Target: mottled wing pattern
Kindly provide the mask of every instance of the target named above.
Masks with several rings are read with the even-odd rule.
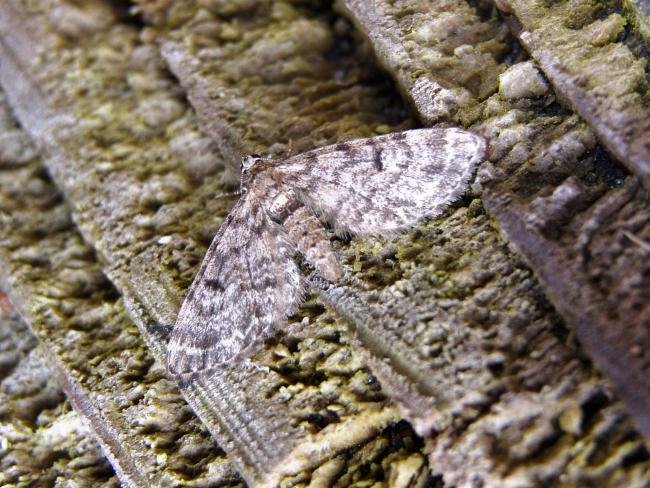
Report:
[[[271,333],[273,327],[295,311],[302,298],[302,277],[293,259],[294,250],[289,243],[282,227],[271,220],[254,194],[247,193],[242,197],[222,224],[207,253],[181,308],[168,345],[167,366],[171,374],[182,374],[217,367],[238,358],[251,355],[264,337]]]
[[[303,201],[339,230],[362,235],[389,233],[405,229],[424,217],[441,213],[448,204],[462,195],[478,163],[486,159],[487,143],[482,136],[460,129],[419,129],[331,145],[292,157],[278,164],[275,168],[282,174],[284,183],[294,189]]]

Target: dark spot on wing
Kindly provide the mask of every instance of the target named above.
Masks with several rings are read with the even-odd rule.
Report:
[[[236,258],[240,256],[245,252],[245,247],[238,245],[227,248],[228,257],[232,257]],[[218,261],[214,261],[219,263],[218,267],[215,265],[211,266],[211,268],[219,271],[220,272],[223,267],[223,265],[226,261],[226,258],[222,258]]]
[[[270,276],[265,276],[260,282],[260,288],[272,289],[276,288],[278,284],[277,280],[274,276],[268,275]]]
[[[381,156],[383,149],[380,147],[375,146],[373,149],[373,163],[378,172],[383,170],[383,166],[381,158]]]
[[[336,144],[335,148],[337,151],[346,152],[350,152],[351,148],[351,146],[346,142],[342,142],[337,144]]]
[[[214,278],[210,279],[206,279],[204,282],[205,286],[214,289],[223,291],[225,289],[223,285],[219,279],[217,278]]]
[[[251,233],[255,236],[260,236],[265,232],[268,227],[264,221],[256,221],[251,227]]]

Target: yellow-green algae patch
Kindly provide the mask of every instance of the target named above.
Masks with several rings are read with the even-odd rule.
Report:
[[[230,10],[225,15],[218,5],[235,5],[227,2],[200,2],[209,12],[190,9],[183,13],[180,7],[173,6],[172,11],[180,14],[179,19],[169,18],[170,25],[180,26],[178,31],[168,34],[182,46],[178,52],[170,49],[164,38],[161,42],[168,60],[189,92],[190,99],[203,118],[203,124],[220,147],[232,156],[241,151],[259,150],[263,152],[282,153],[286,151],[290,141],[296,141],[297,150],[325,143],[330,140],[386,130],[386,126],[394,128],[401,127],[405,120],[404,116],[389,110],[386,116],[373,116],[385,109],[384,99],[394,100],[394,94],[381,82],[379,88],[371,83],[368,90],[357,88],[360,78],[355,76],[365,72],[354,66],[362,54],[354,53],[338,64],[316,57],[316,62],[309,64],[310,58],[304,59],[297,43],[305,32],[304,25],[318,25],[321,29],[328,23],[322,18],[333,19],[329,14],[320,12],[322,5],[318,3],[314,16],[307,19],[311,23],[305,24],[305,19],[297,18],[297,13],[305,12],[306,8],[303,3],[296,9],[286,4],[278,17],[278,11],[262,12],[252,22],[271,18],[268,31],[265,24],[251,34],[251,48],[248,56],[241,56],[243,44],[237,44],[245,38],[246,30],[236,25],[244,15],[250,15],[250,10],[240,12],[240,18]],[[496,387],[483,395],[469,395],[466,402],[450,402],[449,418],[440,413],[441,419],[433,419],[443,423],[451,417],[450,437],[456,436],[453,428],[470,427],[474,421],[480,421],[491,402],[498,399],[510,382],[499,383],[493,379],[508,362],[497,353],[487,355],[479,348],[472,351],[475,355],[455,355],[446,363],[444,355],[437,363],[438,355],[448,347],[453,352],[455,346],[462,345],[475,329],[480,331],[484,320],[489,324],[490,312],[501,312],[503,317],[515,316],[510,320],[504,320],[504,330],[516,330],[528,321],[542,301],[534,301],[532,305],[518,302],[495,305],[490,304],[490,292],[481,298],[486,303],[479,307],[475,305],[468,307],[459,303],[460,298],[468,296],[481,286],[482,280],[489,280],[492,269],[487,270],[488,276],[465,272],[472,255],[465,256],[465,251],[448,231],[444,219],[436,223],[441,226],[440,239],[437,228],[429,224],[413,231],[407,238],[418,243],[412,246],[409,241],[396,244],[394,253],[390,248],[376,255],[377,244],[360,243],[358,248],[346,255],[347,263],[353,259],[361,264],[361,277],[367,276],[369,285],[378,289],[393,286],[389,293],[395,293],[395,315],[388,315],[389,323],[393,318],[395,326],[391,331],[395,334],[396,340],[389,343],[388,353],[392,353],[395,363],[401,361],[398,372],[414,372],[416,376],[424,376],[421,370],[410,359],[419,355],[418,333],[423,334],[432,348],[422,355],[432,362],[427,367],[440,367],[453,386],[447,391],[438,384],[428,385],[426,381],[419,383],[418,388],[429,396],[425,401],[437,400],[439,395],[462,395],[468,391],[466,386],[492,384]],[[68,192],[76,202],[78,211],[85,214],[86,224],[81,228],[90,229],[89,219],[109,220],[113,214],[120,216],[112,224],[118,224],[128,221],[130,209],[136,209],[135,214],[144,213],[143,223],[153,215],[153,222],[162,222],[150,235],[146,235],[148,248],[138,255],[138,265],[131,267],[131,276],[124,275],[124,262],[120,262],[120,267],[116,267],[116,275],[122,273],[123,287],[142,284],[140,291],[140,299],[155,311],[157,301],[161,307],[172,311],[168,316],[173,318],[173,310],[183,287],[187,284],[206,244],[213,224],[217,224],[223,214],[214,211],[219,204],[213,202],[217,185],[210,185],[210,190],[199,190],[196,204],[185,207],[173,205],[176,201],[181,201],[187,186],[182,177],[177,189],[173,187],[173,182],[160,177],[153,179],[149,194],[154,196],[136,204],[129,203],[129,211],[120,215],[119,210],[125,208],[125,199],[118,198],[131,193],[123,191],[130,186],[130,181],[119,187],[119,179],[111,180],[109,187],[117,188],[111,199],[104,199],[97,207],[106,211],[93,214],[87,211],[93,208],[82,192],[72,193],[83,185],[66,183]],[[475,121],[477,116],[494,119],[482,129],[479,123],[477,129],[485,131],[499,143],[495,144],[496,157],[505,159],[495,168],[491,168],[496,172],[522,164],[522,158],[531,148],[527,139],[538,134],[549,143],[556,137],[561,136],[565,128],[570,130],[571,120],[558,106],[552,104],[552,95],[546,95],[537,100],[518,99],[507,103],[495,97],[480,105],[481,110],[472,109],[472,117],[467,121]],[[431,311],[423,310],[421,315],[411,313],[403,305],[412,296],[415,303],[429,304],[430,295],[435,295],[438,287],[442,287],[439,302],[441,310],[461,310],[460,316],[472,327],[458,327],[451,330],[442,323],[435,327],[428,327],[427,322],[433,320],[425,315]],[[531,295],[537,299],[536,285],[530,278],[530,272],[513,258],[509,256],[502,268],[496,268],[505,278],[496,282],[504,287],[506,297],[510,296],[508,287],[512,286],[516,292],[523,292],[517,286],[521,284],[523,291],[533,290]],[[345,348],[332,348],[332,344],[345,343],[348,336],[341,331],[341,337],[311,342],[316,346],[312,351],[309,340],[304,340],[297,346],[298,351],[308,351],[303,360],[299,354],[292,360],[321,367],[313,358],[318,356],[320,347],[345,354]],[[299,65],[294,57],[274,59],[268,68],[256,74],[247,83],[241,76],[260,66],[251,55],[262,55],[277,54],[271,40],[281,40],[291,54],[297,53],[303,65]],[[459,463],[459,456],[466,452],[464,443],[459,442],[456,449],[447,449],[440,458],[438,469],[444,472],[462,472],[463,463]],[[335,417],[329,412],[338,410],[339,404],[324,402],[325,408],[319,411],[313,425],[299,416],[295,417],[301,427],[319,431],[318,423],[325,423],[324,430],[337,423],[329,421]],[[311,391],[312,386],[304,383],[310,375],[290,370],[292,381],[299,380],[281,392],[290,395],[298,394],[290,398],[302,401],[299,395],[303,391]],[[547,426],[554,425],[551,413],[535,432],[540,442],[535,443],[525,452],[533,458],[536,452],[535,446],[544,446],[545,433],[551,432],[551,437],[557,432]],[[297,81],[288,85],[299,93],[316,79],[314,91],[307,90],[306,104],[297,96],[287,97],[288,103],[283,104],[288,80],[282,76],[288,73],[293,77],[300,75]],[[541,345],[535,357],[543,356],[543,345],[548,343],[567,352],[552,330],[532,345]],[[286,357],[291,357],[291,343],[282,345],[280,337],[280,343],[271,357],[271,364],[282,363]],[[511,340],[525,351],[526,344],[520,344],[513,335],[504,333],[503,337],[497,336],[496,346],[508,349]],[[112,243],[114,236],[107,225],[95,238],[108,236],[107,245],[99,249],[109,249],[112,254],[121,248]],[[172,271],[163,273],[156,270],[156,255],[174,254],[178,260],[162,258]],[[348,67],[337,73],[341,78],[319,84],[319,74],[332,74],[332,66]],[[125,248],[126,262],[133,263],[128,254],[135,248],[126,247],[137,241],[140,235],[126,235],[124,240],[120,242]],[[488,236],[486,241],[494,245],[496,235],[493,229],[476,235],[481,239],[472,243],[478,246]],[[497,452],[471,451],[482,460],[491,454],[496,463],[504,451],[499,444]],[[301,322],[306,317],[315,324],[321,325],[315,317],[316,308],[298,313],[297,322]],[[158,290],[151,291],[151,281],[161,281],[171,292],[166,295]],[[533,381],[525,384],[526,392],[541,389],[540,382]],[[336,92],[346,94],[347,98],[327,97],[323,87]],[[217,42],[212,37],[221,25],[228,25],[223,38],[216,37]],[[617,405],[606,393],[605,405],[616,413]],[[226,71],[228,76],[224,78],[210,77],[203,79],[200,75],[210,75],[213,71],[219,73]],[[358,377],[356,371],[350,380],[351,389],[358,390]],[[552,320],[544,314],[539,325],[541,330],[549,331],[546,320]],[[403,336],[407,339],[408,349],[403,352],[397,345]],[[144,266],[151,271],[151,275],[137,275],[138,266]],[[478,224],[477,220],[462,221],[462,209],[449,214],[459,217],[464,224],[471,222]],[[478,204],[474,203],[469,217],[479,217]],[[327,461],[329,468],[340,465],[341,459],[335,458]],[[335,19],[332,29],[346,32],[345,23],[337,25]],[[525,371],[532,367],[526,360],[516,365]],[[308,72],[307,66],[321,67],[322,72],[316,69],[315,76]],[[323,48],[330,42],[327,36],[319,36]],[[475,228],[469,226],[467,232],[461,232],[465,239],[471,239],[470,230]],[[598,392],[598,385],[589,384],[588,392]],[[199,236],[192,233],[197,224],[203,229]],[[156,198],[157,191],[171,187],[169,191],[161,192],[164,198]],[[454,381],[466,382],[464,389],[453,385]],[[221,42],[235,44],[232,53]],[[324,381],[322,390],[329,391],[329,381]],[[546,133],[544,129],[559,126],[557,130]],[[341,244],[341,253],[347,254],[345,243]],[[146,171],[139,175],[144,181],[148,176]],[[554,398],[552,392],[545,400],[552,402]],[[151,120],[161,120],[165,125],[165,118],[152,117]],[[110,144],[119,142],[108,139],[102,143]],[[487,340],[489,347],[495,347],[494,341]],[[290,108],[299,107],[296,115]],[[205,213],[195,214],[188,210],[201,211]],[[505,427],[517,431],[512,424]],[[450,332],[450,341],[443,335]],[[286,24],[282,18],[285,14],[288,18]],[[311,332],[307,326],[306,332],[317,334],[315,330]],[[291,38],[290,33],[298,34],[296,38]],[[195,25],[198,32],[190,32]],[[185,56],[174,58],[179,52]],[[493,264],[489,260],[478,263]],[[291,359],[283,363],[291,366]],[[320,381],[317,374],[312,381]],[[209,223],[198,224],[199,219]],[[210,178],[199,181],[213,182]],[[364,256],[368,265],[364,269]],[[334,351],[330,357],[338,358]],[[469,435],[463,442],[473,439]],[[433,247],[441,249],[428,252]],[[520,349],[514,348],[517,354],[521,353]],[[531,405],[520,400],[521,405]],[[537,118],[537,111],[544,116]],[[345,111],[350,107],[352,115]],[[524,415],[522,422],[530,418]],[[183,65],[186,60],[190,69]],[[423,296],[420,303],[418,292]],[[261,3],[263,9],[269,4]],[[563,126],[565,118],[570,120]],[[93,135],[100,137],[101,131]],[[464,468],[469,467],[465,459]],[[333,59],[338,60],[336,51]],[[402,459],[401,464],[411,457]],[[192,39],[185,45],[185,39]],[[497,89],[494,82],[491,89]],[[363,122],[367,115],[369,122]],[[204,18],[209,21],[202,25]],[[437,412],[430,408],[425,411]],[[597,412],[608,410],[604,407]],[[74,170],[67,174],[75,175]],[[480,434],[482,429],[475,427]],[[514,399],[521,400],[516,394]],[[462,202],[458,208],[463,209]]]

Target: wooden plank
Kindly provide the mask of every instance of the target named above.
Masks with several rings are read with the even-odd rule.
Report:
[[[401,91],[413,105],[422,121],[428,125],[435,123],[452,123],[467,126],[480,117],[479,103],[497,90],[499,74],[507,67],[501,59],[509,52],[507,28],[494,17],[485,16],[486,12],[462,0],[439,2],[420,2],[394,3],[378,1],[344,0],[336,2],[337,9],[353,21],[355,25],[370,41],[379,63],[392,74]]]
[[[0,291],[0,435],[2,439],[2,447],[0,451],[0,482],[4,486],[13,486],[44,483],[70,483],[107,488],[119,486],[119,481],[80,416],[73,411],[52,374],[46,358],[38,348],[38,341],[18,315],[6,296]]]
[[[650,289],[642,247],[623,235],[624,231],[647,241],[647,232],[643,217],[647,212],[647,195],[641,190],[631,192],[617,189],[626,173],[607,157],[595,142],[591,131],[555,103],[542,76],[530,62],[514,64],[502,74],[498,95],[493,95],[480,106],[486,120],[476,123],[474,127],[492,139],[493,151],[492,163],[483,168],[479,182],[487,210],[494,216],[507,237],[528,261],[555,305],[582,342],[586,350],[610,379],[645,433],[650,433],[650,382],[649,364],[642,351],[649,348],[647,296]],[[413,18],[401,16],[393,9],[382,25],[392,22],[413,23]],[[620,200],[621,194],[632,195],[629,202],[610,208],[610,202]],[[440,13],[430,12],[416,22],[421,25]],[[350,14],[357,14],[355,2],[345,2]],[[546,25],[557,25],[557,19],[551,16],[542,22]],[[379,23],[374,20],[367,23],[367,30],[376,30]],[[367,22],[362,9],[356,22]],[[418,60],[411,62],[413,77],[418,64]],[[391,64],[391,73],[403,68]],[[384,33],[374,33],[369,37],[373,43],[375,37]],[[409,95],[413,100],[419,95],[412,90]],[[406,3],[401,8],[411,11]],[[607,254],[604,249],[617,250]],[[452,24],[449,31],[457,31]]]
[[[123,485],[130,487],[196,485],[242,486],[243,482],[209,434],[149,352],[139,332],[127,315],[118,293],[104,275],[92,248],[85,244],[71,221],[68,207],[46,173],[27,135],[15,124],[3,96],[0,107],[1,137],[4,142],[4,151],[0,173],[0,279],[22,316],[28,321],[39,340],[47,364],[78,413],[85,419],[117,472]],[[116,486],[119,482],[106,480],[108,486]]]
[[[70,25],[64,34],[55,31],[44,15],[26,16],[9,1],[0,8],[0,24],[3,51],[0,77],[23,124],[48,156],[45,163],[71,203],[73,215],[85,238],[93,244],[106,264],[105,271],[123,295],[124,303],[137,324],[158,366],[163,361],[167,327],[173,322],[178,305],[210,238],[232,202],[213,198],[223,188],[223,163],[212,143],[199,133],[193,112],[184,103],[175,82],[163,69],[154,47],[140,44],[137,30],[116,20],[70,39]],[[379,394],[356,354],[348,349],[346,327],[317,305],[307,305],[293,319],[287,330],[295,330],[255,359],[254,363],[202,375],[180,386],[182,393],[246,479],[254,485],[274,485],[285,478],[292,482],[311,477],[313,468],[334,462],[338,469],[317,475],[321,478],[330,476],[377,479],[388,475],[412,477],[416,485],[426,481],[426,464],[411,430],[396,423],[400,420],[397,410]],[[419,456],[420,463],[399,463]],[[57,53],[43,58],[40,53]],[[22,49],[31,38],[29,49]],[[83,15],[94,16],[92,9]],[[393,462],[382,465],[385,458]]]
[[[545,302],[530,272],[508,252],[476,202],[468,207],[465,202],[447,216],[387,244],[380,241],[336,241],[337,250],[361,283],[353,283],[352,298],[366,288],[385,289],[388,306],[372,313],[346,306],[350,299],[331,300],[337,311],[347,315],[365,338],[357,350],[367,355],[392,398],[397,400],[404,389],[415,400],[424,399],[425,404],[415,404],[415,413],[426,420],[418,426],[441,426],[447,430],[425,432],[433,466],[450,481],[483,480],[487,485],[526,481],[566,479],[591,482],[604,486],[624,480],[629,486],[641,486],[647,469],[642,442],[607,386],[597,374],[574,359],[579,353],[567,339],[561,323]],[[269,67],[301,67],[315,56],[283,56],[277,45],[295,47],[310,29],[298,29],[298,35],[287,42],[283,25],[291,32],[294,21],[304,26],[303,8],[289,11],[288,20],[276,13],[274,22],[262,13],[255,21],[267,24],[252,36],[261,42],[244,57],[241,50],[224,59],[235,33],[224,28],[237,26],[237,13],[217,12],[215,20],[202,11],[180,3],[166,19],[180,27],[174,32],[157,32],[162,43],[173,42],[186,50],[172,64],[215,140],[234,157],[249,148],[264,149],[274,142],[288,145],[288,139],[276,127],[291,128],[299,150],[338,137],[344,138],[391,125],[374,119],[364,125],[363,114],[384,110],[378,88],[360,89],[365,85],[354,79],[336,90],[337,95],[320,104],[307,94],[324,95],[323,87],[339,87],[340,82],[312,83],[306,73],[336,73],[328,56],[317,57],[312,66],[273,85],[236,78],[258,66],[250,58],[271,52],[279,56],[263,59]],[[58,178],[75,205],[77,219],[102,250],[113,248],[113,256],[120,256],[120,233],[111,233],[113,228],[126,229],[125,234],[132,235],[139,229],[128,222],[130,216],[155,229],[142,240],[150,246],[135,253],[135,243],[123,256],[130,257],[131,274],[120,282],[132,314],[143,313],[142,324],[171,322],[181,289],[189,283],[211,230],[202,231],[204,239],[183,239],[187,215],[193,215],[195,228],[215,226],[218,204],[212,200],[217,184],[209,191],[192,193],[194,215],[173,204],[175,199],[152,206],[155,218],[145,219],[125,211],[118,178],[112,179],[113,194],[98,205],[80,191],[94,180],[80,178],[89,170],[74,171],[70,163],[49,163],[68,176]],[[311,378],[287,367],[318,355],[350,336],[322,316],[322,307],[312,304],[312,311],[301,315],[254,361],[284,374],[283,379]],[[544,113],[546,99],[540,100],[518,116],[511,105],[497,99],[490,99],[486,113],[496,128],[513,129],[527,117],[535,122],[525,129],[538,131],[540,140],[553,141],[571,130],[571,114]],[[224,446],[240,460],[253,480],[260,481],[259,469],[269,457],[263,450],[284,431],[282,422],[269,427],[273,437],[245,451],[237,446]],[[324,29],[342,23],[324,8],[308,13],[308,25]],[[367,393],[371,379],[353,374],[350,388],[336,385],[344,391]],[[343,56],[342,66],[363,66],[364,53]],[[593,459],[592,452],[607,452],[596,469],[580,460]],[[276,360],[293,349],[298,335],[300,359]],[[237,418],[224,409],[225,429],[237,430]],[[320,325],[331,325],[322,342],[312,343]],[[225,29],[227,40],[211,41],[210,29]],[[210,73],[229,66],[230,83]],[[332,132],[309,133],[310,128],[331,127],[333,120],[340,122]],[[309,453],[310,444],[297,442],[293,453]],[[166,215],[183,215],[183,219],[167,220],[167,229],[157,220]],[[423,414],[435,414],[436,400],[443,412],[434,423]],[[267,119],[256,126],[256,106]],[[496,148],[505,153],[508,131]],[[246,47],[248,26],[238,29]],[[401,391],[390,380],[391,374],[403,382]],[[506,357],[492,356],[489,347],[506,353]],[[152,340],[154,352],[163,343],[155,335]],[[330,467],[342,458],[332,456],[324,465]],[[299,94],[288,98],[286,84]],[[419,305],[415,316],[405,304]],[[147,161],[147,154],[139,151],[137,161]],[[311,324],[304,326],[298,321],[307,315]],[[264,467],[270,471],[280,464],[271,462]],[[124,133],[110,143],[125,142]],[[367,319],[372,316],[386,319],[384,323]],[[186,63],[185,74],[174,63]],[[114,83],[110,88],[119,94],[121,86]],[[90,218],[93,206],[103,209]],[[213,123],[221,116],[223,130]],[[318,423],[318,417],[308,417],[307,423]],[[501,378],[500,365],[506,365],[506,374]],[[494,261],[489,261],[491,251],[498,251]],[[278,105],[284,95],[291,103]],[[131,123],[138,118],[125,111]],[[362,305],[371,299],[362,293]],[[320,414],[329,423],[327,409]],[[102,90],[92,94],[101,101]],[[257,456],[243,459],[242,452]],[[350,107],[353,115],[340,113]],[[84,119],[94,111],[83,110]],[[475,389],[485,394],[471,396]],[[358,456],[368,458],[368,449]],[[485,241],[487,251],[478,250]],[[271,69],[271,74],[288,72]],[[149,77],[147,86],[156,86]],[[373,346],[374,335],[381,339]],[[137,71],[129,77],[138,80]],[[75,62],[85,65],[83,57]],[[492,276],[484,270],[496,270]]]
[[[326,2],[303,5],[272,8],[230,4],[222,10],[216,5],[212,11],[197,2],[189,0],[156,14],[147,10],[150,16],[163,19],[152,35],[159,43],[162,55],[187,92],[206,132],[213,138],[228,161],[238,168],[242,155],[254,153],[280,156],[300,152],[344,139],[375,135],[412,126],[416,121],[407,117],[403,104],[388,81],[380,77],[372,63],[362,62],[365,54],[354,41],[355,32],[347,22],[336,19]]]
[[[496,4],[511,20],[510,25],[523,46],[539,64],[561,98],[574,109],[592,126],[600,141],[608,151],[638,177],[646,189],[650,190],[650,105],[648,101],[650,86],[647,70],[647,51],[643,49],[642,19],[647,23],[647,15],[636,9],[636,21],[631,26],[619,1],[607,4],[585,0],[574,2],[561,2],[547,5],[542,2],[499,0]]]
[[[622,435],[604,436],[617,446],[630,433],[636,440],[634,449],[645,460],[628,471],[624,466],[628,448],[605,448],[592,443],[584,452],[603,449],[616,454],[607,460],[620,467],[598,479],[601,484],[616,484],[619,475],[632,485],[642,486],[647,470],[644,446],[628,421],[620,403],[611,395],[610,384],[582,363],[559,318],[551,311],[529,270],[507,251],[477,201],[393,241],[359,240],[337,243],[337,250],[355,277],[346,287],[322,286],[319,294],[357,330],[357,346],[386,391],[427,442],[432,467],[450,483],[463,485],[477,479],[492,487],[525,480],[532,484],[542,471],[550,479],[570,479],[579,484],[587,475],[589,467],[569,468],[573,456],[559,446],[576,446],[575,432],[559,419],[583,419],[592,427],[578,434],[583,441],[618,424]],[[285,104],[275,112],[267,109],[279,103],[263,76],[247,78],[241,74],[262,69],[254,58],[264,46],[271,53],[274,45],[265,35],[292,24],[284,19],[268,19],[263,12],[205,12],[189,1],[179,16],[174,10],[152,16],[162,52],[188,94],[208,132],[233,159],[240,153],[258,151],[261,146],[273,147],[274,128],[304,124],[306,131],[295,135],[300,144],[310,148],[309,134],[315,123]],[[527,155],[554,143],[566,145],[580,121],[555,103],[544,79],[531,63],[522,63],[509,72],[509,90],[476,103],[473,120],[482,119],[477,128],[496,140],[495,157],[513,165],[524,164]],[[437,13],[403,2],[394,17],[413,24],[413,10],[431,21]],[[380,53],[409,51],[404,47],[377,48],[376,37],[402,39],[399,29],[393,36],[384,29],[370,38],[383,66],[392,66]],[[515,152],[508,161],[508,137],[535,137],[529,152]],[[225,31],[236,27],[243,36],[232,41],[204,34]],[[510,439],[513,443],[493,452],[485,446],[486,439]],[[264,58],[269,71],[286,60]],[[399,23],[394,19],[383,20],[364,29]],[[552,444],[553,461],[540,453]],[[596,425],[590,424],[593,404],[597,405]],[[253,29],[243,18],[252,25],[266,29],[246,36]],[[508,432],[522,432],[517,444]],[[237,116],[227,116],[236,100]],[[506,66],[491,64],[490,69],[505,70]],[[467,5],[458,17],[466,20]],[[578,130],[591,134],[584,123]],[[526,438],[540,441],[525,446]],[[517,84],[525,72],[526,83]],[[259,106],[263,123],[256,117]],[[463,110],[449,112],[453,118]],[[319,73],[318,64],[310,71]]]

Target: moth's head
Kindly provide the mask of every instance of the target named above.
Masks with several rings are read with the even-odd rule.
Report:
[[[255,154],[249,154],[251,155],[246,155],[242,157],[241,168],[242,173],[246,172],[257,162],[262,160],[263,159],[261,155]]]
[[[254,154],[243,156],[240,167],[241,172],[240,187],[242,193],[244,193],[252,175],[252,169],[256,163],[263,161],[262,155]]]

